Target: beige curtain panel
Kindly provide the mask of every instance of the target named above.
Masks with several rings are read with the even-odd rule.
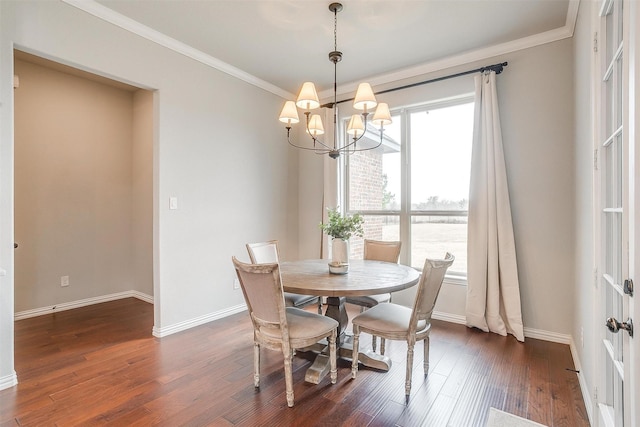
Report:
[[[514,238],[505,164],[502,143],[496,87],[496,75],[494,71],[475,76],[475,94],[476,98],[468,220],[468,283],[466,305],[466,325],[502,335],[512,334],[520,341],[524,341],[521,305]]]

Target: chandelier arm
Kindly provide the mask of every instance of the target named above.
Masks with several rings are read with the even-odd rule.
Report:
[[[364,151],[367,151],[375,149],[381,146],[383,139],[381,135],[380,141],[374,146],[366,148],[356,148],[354,144],[358,141],[359,141],[360,138],[346,145],[337,151],[346,151],[352,153]],[[349,148],[353,146],[353,151]]]
[[[298,145],[294,143],[290,140],[290,127],[288,127],[287,130],[287,140],[289,144],[290,145],[296,148],[312,151],[314,151],[318,154],[326,154],[330,152],[332,150],[320,141],[317,142],[319,143],[325,147],[325,148],[306,147],[304,146]]]

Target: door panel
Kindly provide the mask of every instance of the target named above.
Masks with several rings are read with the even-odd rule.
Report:
[[[628,350],[630,337],[626,331],[617,329],[618,322],[626,321],[629,311],[629,297],[623,292],[623,283],[629,276],[629,162],[628,116],[628,71],[626,67],[624,15],[627,0],[603,0],[600,6],[598,67],[599,73],[596,93],[600,102],[599,131],[597,135],[600,170],[596,173],[599,183],[595,196],[597,209],[599,258],[597,267],[600,296],[598,300],[601,325],[600,365],[598,370],[599,382],[597,394],[600,424],[607,426],[618,426],[629,425],[629,401],[626,395],[630,389],[629,373],[631,369]],[[607,322],[611,329],[604,326]]]

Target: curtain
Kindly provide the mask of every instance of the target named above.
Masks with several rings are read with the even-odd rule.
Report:
[[[515,246],[499,118],[496,87],[496,73],[492,72],[475,76],[475,112],[468,219],[468,283],[466,303],[466,325],[502,335],[513,334],[519,342],[524,340]]]

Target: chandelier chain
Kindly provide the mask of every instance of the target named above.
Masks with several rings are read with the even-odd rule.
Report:
[[[334,51],[337,51],[337,8],[334,12]]]

